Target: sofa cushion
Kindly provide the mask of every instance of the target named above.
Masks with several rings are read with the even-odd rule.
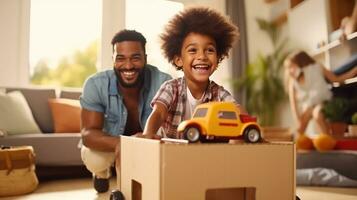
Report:
[[[48,99],[51,98],[56,98],[56,94],[55,89],[30,88],[6,88],[6,92],[10,92],[16,90],[21,91],[27,101],[32,112],[35,120],[42,131],[44,133],[52,133],[54,129],[53,128],[53,124],[51,116],[51,112],[48,103]]]
[[[59,98],[55,99],[49,99],[49,104],[51,109],[53,121],[54,123],[54,132],[57,133],[76,133],[80,132],[80,114],[81,110],[79,102],[79,100],[67,99],[62,98]]]
[[[73,99],[78,100],[79,100],[79,98],[81,94],[81,90],[77,89],[64,89],[60,91],[59,98]]]
[[[12,135],[5,137],[0,137],[0,144],[7,146],[19,146],[28,145],[33,147],[36,155],[35,159],[36,165],[47,166],[66,166],[83,165],[81,158],[80,149],[78,145],[81,138],[81,133],[53,134],[43,134],[39,133],[37,134],[32,134]]]
[[[30,108],[27,102],[22,93],[18,91],[7,93],[0,93],[0,128],[9,134],[37,133],[41,132],[38,126],[35,121]]]

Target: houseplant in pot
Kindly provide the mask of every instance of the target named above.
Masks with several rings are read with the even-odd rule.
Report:
[[[329,124],[331,128],[332,134],[338,136],[342,136],[345,132],[347,128],[348,115],[347,115],[349,104],[348,100],[344,98],[336,97],[335,97],[330,100],[324,103],[324,105],[322,111]]]
[[[265,55],[258,53],[256,60],[250,62],[245,69],[245,71],[242,76],[232,80],[233,87],[244,91],[246,95],[246,107],[249,113],[258,116],[259,123],[263,126],[274,126],[276,122],[276,113],[279,107],[284,101],[286,97],[284,90],[282,68],[284,61],[289,52],[286,50],[287,40],[288,39],[280,37],[281,33],[281,28],[272,22],[257,18],[256,21],[260,29],[268,35],[272,45],[272,52]]]
[[[282,69],[283,63],[289,52],[286,48],[287,44],[287,38],[281,37],[281,27],[272,22],[257,18],[256,21],[260,29],[269,36],[270,41],[272,45],[272,52],[265,54],[259,53],[256,58],[247,65],[244,72],[241,77],[235,78],[232,82],[234,88],[244,91],[246,100],[245,106],[250,114],[257,116],[259,123],[262,127],[262,132],[265,139],[272,140],[292,140],[292,136],[288,128],[277,126],[277,120],[279,109],[286,99],[286,95],[284,89]]]
[[[348,132],[350,136],[357,136],[357,112],[356,112],[352,115],[351,120],[351,124],[348,125]]]

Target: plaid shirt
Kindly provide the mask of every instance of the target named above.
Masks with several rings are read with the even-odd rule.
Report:
[[[153,107],[155,103],[159,102],[166,106],[168,110],[168,114],[167,118],[162,126],[164,132],[163,136],[173,138],[179,138],[177,132],[177,128],[180,122],[182,122],[185,114],[185,106],[187,102],[186,83],[184,78],[179,78],[175,79],[169,80],[163,83],[153,99],[150,105]],[[233,102],[237,104],[232,95],[226,90],[221,86],[212,81],[211,80],[205,92],[202,102],[219,101],[228,101]]]

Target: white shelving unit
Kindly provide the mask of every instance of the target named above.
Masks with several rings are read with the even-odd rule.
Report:
[[[347,36],[347,40],[341,43],[341,41],[337,40],[331,42],[314,51],[310,52],[314,57],[315,58],[324,64],[329,69],[333,70],[335,69],[342,64],[351,56],[356,53],[357,53],[357,32],[356,32]]]
[[[330,2],[327,0],[304,0],[288,12],[289,42],[292,49],[301,49],[306,51],[316,59],[327,67],[327,68],[332,70],[339,66],[352,55],[357,51],[357,33],[350,34],[345,42],[341,44],[341,42],[337,39],[331,42],[329,39],[332,31],[330,7]],[[326,44],[322,46],[321,44]]]

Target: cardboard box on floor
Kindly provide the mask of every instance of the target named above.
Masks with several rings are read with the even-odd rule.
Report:
[[[152,140],[122,136],[121,141],[121,188],[126,200],[214,200],[218,199],[231,200],[291,200],[295,199],[295,144],[288,142],[284,143],[234,144],[217,143],[213,144],[191,144],[161,143],[157,140]]]

